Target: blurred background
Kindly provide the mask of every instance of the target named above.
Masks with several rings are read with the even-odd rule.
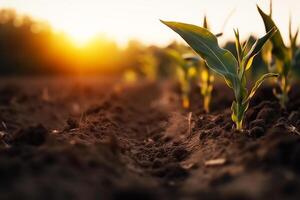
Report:
[[[179,21],[201,25],[203,16],[207,15],[213,33],[223,32],[223,36],[219,40],[221,45],[234,53],[233,28],[238,27],[244,40],[251,36],[254,42],[256,37],[264,34],[264,25],[255,7],[258,3],[265,11],[269,11],[269,0],[188,0],[184,1],[174,0],[161,1],[157,0],[128,0],[124,1],[118,0],[67,0],[63,1],[57,0],[0,0],[0,75],[27,75],[84,74],[123,74],[131,70],[146,76],[154,76],[153,73],[158,73],[161,78],[173,73],[173,67],[165,52],[165,48],[173,48],[182,52],[189,51],[184,42],[174,33],[160,23],[159,19]],[[273,7],[274,18],[287,42],[288,38],[288,24],[290,13],[292,16],[294,31],[300,24],[300,2],[296,0],[273,0]],[[267,70],[259,56],[255,61],[255,66],[252,73],[256,73]]]

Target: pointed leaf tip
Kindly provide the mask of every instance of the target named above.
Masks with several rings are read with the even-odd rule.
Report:
[[[273,27],[266,35],[256,41],[255,43],[244,59],[245,66],[245,70],[251,69],[250,68],[251,66],[255,56],[259,53],[267,41],[276,33],[277,29],[276,27]]]
[[[265,74],[258,79],[255,84],[251,90],[251,91],[248,96],[245,100],[244,103],[246,103],[250,101],[251,99],[255,94],[258,89],[264,81],[268,78],[273,78],[271,77],[275,78],[279,76],[279,74],[275,73],[269,73]]]
[[[163,22],[170,28],[177,33],[190,45],[192,49],[202,57],[206,62],[209,68],[216,72],[225,78],[226,81],[230,87],[234,87],[238,84],[237,73],[237,69],[238,65],[237,61],[231,52],[225,49],[219,47],[218,42],[216,36],[206,29],[202,27],[195,26],[195,25],[177,22]]]
[[[261,16],[262,20],[263,20],[266,32],[268,32],[275,28],[276,26],[276,31],[274,31],[273,35],[270,40],[272,42],[273,48],[273,52],[276,57],[281,60],[285,60],[285,59],[288,55],[288,50],[284,43],[282,36],[276,25],[271,16],[268,15],[261,10],[259,6],[257,6],[259,13]]]
[[[164,24],[165,24],[165,21],[161,19],[159,19],[160,22]]]

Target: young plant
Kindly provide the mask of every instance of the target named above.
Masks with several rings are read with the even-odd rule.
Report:
[[[290,78],[291,70],[295,64],[296,53],[298,49],[296,44],[299,31],[298,29],[294,35],[292,35],[291,21],[290,19],[289,26],[289,33],[290,45],[288,48],[284,43],[280,31],[276,32],[264,50],[262,55],[263,59],[267,64],[270,72],[274,72],[279,73],[279,77],[277,81],[279,91],[273,90],[274,94],[279,101],[282,108],[286,108],[286,104],[288,103],[288,94],[290,90],[291,86],[291,82]],[[277,27],[272,19],[272,2],[270,5],[270,14],[268,15],[265,13],[257,6],[259,12],[263,20],[265,27],[267,33],[274,27],[278,28]]]
[[[199,70],[199,81],[200,85],[201,93],[203,97],[203,101],[204,109],[208,114],[210,110],[210,105],[212,92],[213,88],[214,76],[209,68],[203,59],[200,61]],[[207,21],[207,17],[205,16],[204,15],[203,26],[204,28],[208,30],[210,29]],[[220,33],[219,35],[221,35]],[[217,36],[218,38],[218,35]]]
[[[274,73],[268,73],[263,75],[254,85],[249,93],[247,89],[246,71],[251,67],[254,57],[258,54],[265,43],[277,30],[274,26],[265,36],[257,40],[250,50],[247,52],[247,43],[244,45],[241,44],[238,31],[235,31],[236,40],[237,58],[235,58],[231,52],[225,49],[220,48],[216,36],[211,33],[211,32],[204,28],[189,24],[174,22],[169,22],[161,21],[163,23],[176,32],[190,45],[190,47],[204,59],[208,67],[223,77],[228,86],[233,89],[235,100],[232,104],[232,119],[236,126],[236,130],[242,130],[244,117],[249,105],[249,102],[265,79],[271,77],[277,77],[278,75]]]
[[[196,73],[196,77],[198,84],[199,82],[200,90],[201,94],[203,98],[203,107],[206,113],[209,113],[210,109],[211,96],[213,88],[214,76],[203,59],[199,58],[199,56],[191,55],[187,56],[185,56],[185,60],[193,65],[197,71]]]
[[[195,77],[196,72],[195,65],[194,65],[186,60],[184,58],[180,53],[174,50],[168,50],[167,53],[172,60],[176,63],[177,67],[176,69],[176,73],[181,89],[182,106],[186,109],[188,109],[190,106],[190,101],[189,97],[191,89],[191,85],[193,78],[194,77]]]
[[[145,77],[147,79],[150,81],[154,81],[157,79],[158,73],[158,62],[155,56],[150,52],[146,52],[144,55],[140,56],[139,61],[139,62],[141,65],[141,72]]]
[[[209,68],[203,59],[200,62],[200,72],[199,81],[200,85],[201,93],[203,97],[203,104],[205,112],[208,113],[210,112],[210,107],[212,95],[214,79],[215,79]]]
[[[200,91],[203,98],[203,107],[206,113],[209,113],[210,109],[210,105],[212,92],[213,88],[214,76],[212,72],[207,65],[204,60],[200,58],[200,57],[193,54],[183,55],[185,61],[186,61],[189,66],[194,66],[197,71],[196,78],[200,87]],[[208,17],[204,16],[203,25],[204,28],[209,29],[207,18]],[[218,37],[222,35],[222,33],[220,33],[215,36]]]

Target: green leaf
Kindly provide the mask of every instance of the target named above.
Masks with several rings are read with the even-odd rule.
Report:
[[[244,59],[245,69],[246,70],[248,70],[251,66],[254,58],[261,50],[267,41],[276,33],[277,29],[276,27],[273,27],[265,36],[257,40],[254,44],[251,49],[245,57]]]
[[[220,48],[218,44],[217,38],[211,32],[204,28],[199,27],[194,25],[176,22],[169,22],[161,21],[166,25],[176,32],[191,46],[193,50],[201,56],[206,62],[209,68],[210,68],[217,73],[225,78],[226,83],[232,88],[237,88],[238,82],[238,78],[237,73],[238,63],[237,61],[230,51]]]
[[[300,48],[296,48],[298,49],[295,49],[292,63],[293,64],[293,68],[297,66],[298,66],[300,55]]]
[[[273,45],[273,52],[275,56],[282,60],[285,60],[287,55],[287,48],[284,44],[280,31],[278,30],[271,39],[271,41]],[[268,15],[265,13],[257,6],[257,8],[264,22],[266,32],[268,32],[275,27],[278,29],[271,17],[272,16]]]
[[[289,22],[289,36],[292,50],[295,50],[297,45],[296,42],[297,44],[297,40],[299,32],[299,28],[297,28],[297,29],[294,35],[293,36],[292,29],[292,19],[290,15]]]
[[[299,27],[296,31],[294,35],[293,36],[292,29],[292,19],[290,15],[289,22],[289,36],[291,47],[291,51],[292,49],[293,53],[296,51],[297,47],[297,40],[299,32]]]
[[[238,121],[237,116],[237,104],[234,100],[231,106],[232,113],[231,118],[233,122],[237,122]]]
[[[203,28],[204,28],[208,30],[210,30],[210,28],[207,18],[207,17],[205,14],[203,21]],[[217,37],[217,38],[222,36],[224,34],[222,33],[218,33],[214,35]]]
[[[289,38],[291,42],[293,40],[292,29],[292,18],[290,14],[289,19]]]
[[[263,61],[269,66],[271,65],[272,61],[272,50],[273,46],[271,41],[269,39],[269,42],[268,40],[262,49],[262,52],[261,53]]]
[[[242,50],[242,46],[240,42],[239,30],[237,29],[238,30],[234,30],[235,38],[235,43],[237,55],[239,64],[239,66],[242,60],[243,54]]]
[[[210,29],[208,24],[207,17],[205,14],[203,22],[203,27],[209,30]]]
[[[267,73],[260,77],[261,78],[257,80],[251,91],[246,99],[243,103],[249,102],[251,99],[255,94],[257,90],[261,85],[267,78],[276,77],[280,76],[279,75],[275,73]]]
[[[270,0],[269,9],[270,9],[269,13],[270,11],[269,16],[272,17],[273,11],[273,4],[272,0]]]
[[[245,116],[246,111],[248,110],[249,104],[249,103],[244,104],[240,104],[235,101],[232,104],[231,108],[232,112],[231,118],[233,122],[235,122],[237,130],[242,130],[243,121]]]
[[[296,32],[291,42],[292,45],[291,45],[294,52],[297,48],[297,41],[299,33],[299,27],[296,31]]]
[[[252,45],[251,44],[251,38],[249,37],[245,43],[244,41],[244,44],[242,46],[242,55],[246,55],[248,51],[250,51]]]

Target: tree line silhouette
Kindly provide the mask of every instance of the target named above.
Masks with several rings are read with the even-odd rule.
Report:
[[[174,71],[171,62],[165,52],[165,48],[186,49],[185,45],[174,42],[166,47],[147,46],[137,41],[129,41],[126,48],[121,48],[113,41],[103,36],[96,37],[92,41],[82,48],[78,48],[68,36],[63,33],[58,33],[53,31],[50,25],[45,22],[38,21],[28,16],[18,14],[15,10],[9,9],[2,9],[0,12],[0,75],[18,75],[59,74],[104,74],[121,73],[128,69],[133,69],[138,73],[143,74],[143,65],[150,65],[151,60],[155,59],[154,63],[160,76],[167,76]],[[254,61],[253,75],[266,69],[260,57]],[[234,42],[229,42],[224,46],[235,54]]]

